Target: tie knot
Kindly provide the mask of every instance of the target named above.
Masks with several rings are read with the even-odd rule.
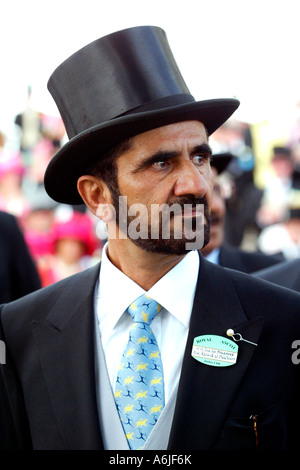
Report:
[[[144,323],[150,325],[152,321],[156,315],[162,308],[160,304],[146,295],[142,295],[132,303],[130,305],[128,308],[128,312],[131,316],[134,322],[139,322]]]

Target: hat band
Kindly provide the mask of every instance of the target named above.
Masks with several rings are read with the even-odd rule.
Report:
[[[115,118],[128,115],[144,112],[157,110],[190,103],[195,102],[195,100],[193,96],[189,94],[176,94],[178,95],[173,95],[157,99],[143,104],[130,110],[115,116]]]

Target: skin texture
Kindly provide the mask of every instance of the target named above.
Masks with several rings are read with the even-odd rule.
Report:
[[[131,208],[133,204],[141,204],[147,208],[149,225],[151,225],[151,205],[156,204],[192,203],[196,204],[205,199],[207,207],[206,213],[208,218],[212,202],[213,184],[213,176],[210,164],[211,151],[208,145],[208,138],[204,125],[197,121],[187,121],[169,125],[140,134],[131,139],[130,148],[126,150],[117,158],[118,190],[120,194],[127,197],[127,206]],[[168,240],[167,244],[172,246],[166,251],[161,248],[159,239],[156,247],[150,249],[127,237],[123,237],[110,209],[116,204],[112,192],[101,178],[90,175],[84,175],[78,179],[78,190],[89,209],[107,223],[108,235],[108,254],[111,262],[129,277],[142,287],[147,290],[180,261],[185,255],[187,251],[178,248],[178,240]],[[187,213],[170,219],[170,225],[171,233],[174,226],[176,217],[183,217],[194,218],[198,215],[194,207]],[[147,243],[153,243],[149,239]]]

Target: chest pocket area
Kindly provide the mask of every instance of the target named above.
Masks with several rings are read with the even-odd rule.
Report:
[[[283,399],[263,410],[258,412],[254,409],[249,411],[248,415],[243,417],[231,416],[226,421],[217,440],[215,448],[217,450],[287,450],[287,431],[288,425],[287,400]]]

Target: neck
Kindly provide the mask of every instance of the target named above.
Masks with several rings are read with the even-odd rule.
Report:
[[[108,251],[107,255],[112,263],[127,276],[146,291],[147,291],[160,279],[177,264],[182,260],[185,255],[175,255],[155,253],[148,252],[138,247],[128,240],[109,240],[108,245]]]

